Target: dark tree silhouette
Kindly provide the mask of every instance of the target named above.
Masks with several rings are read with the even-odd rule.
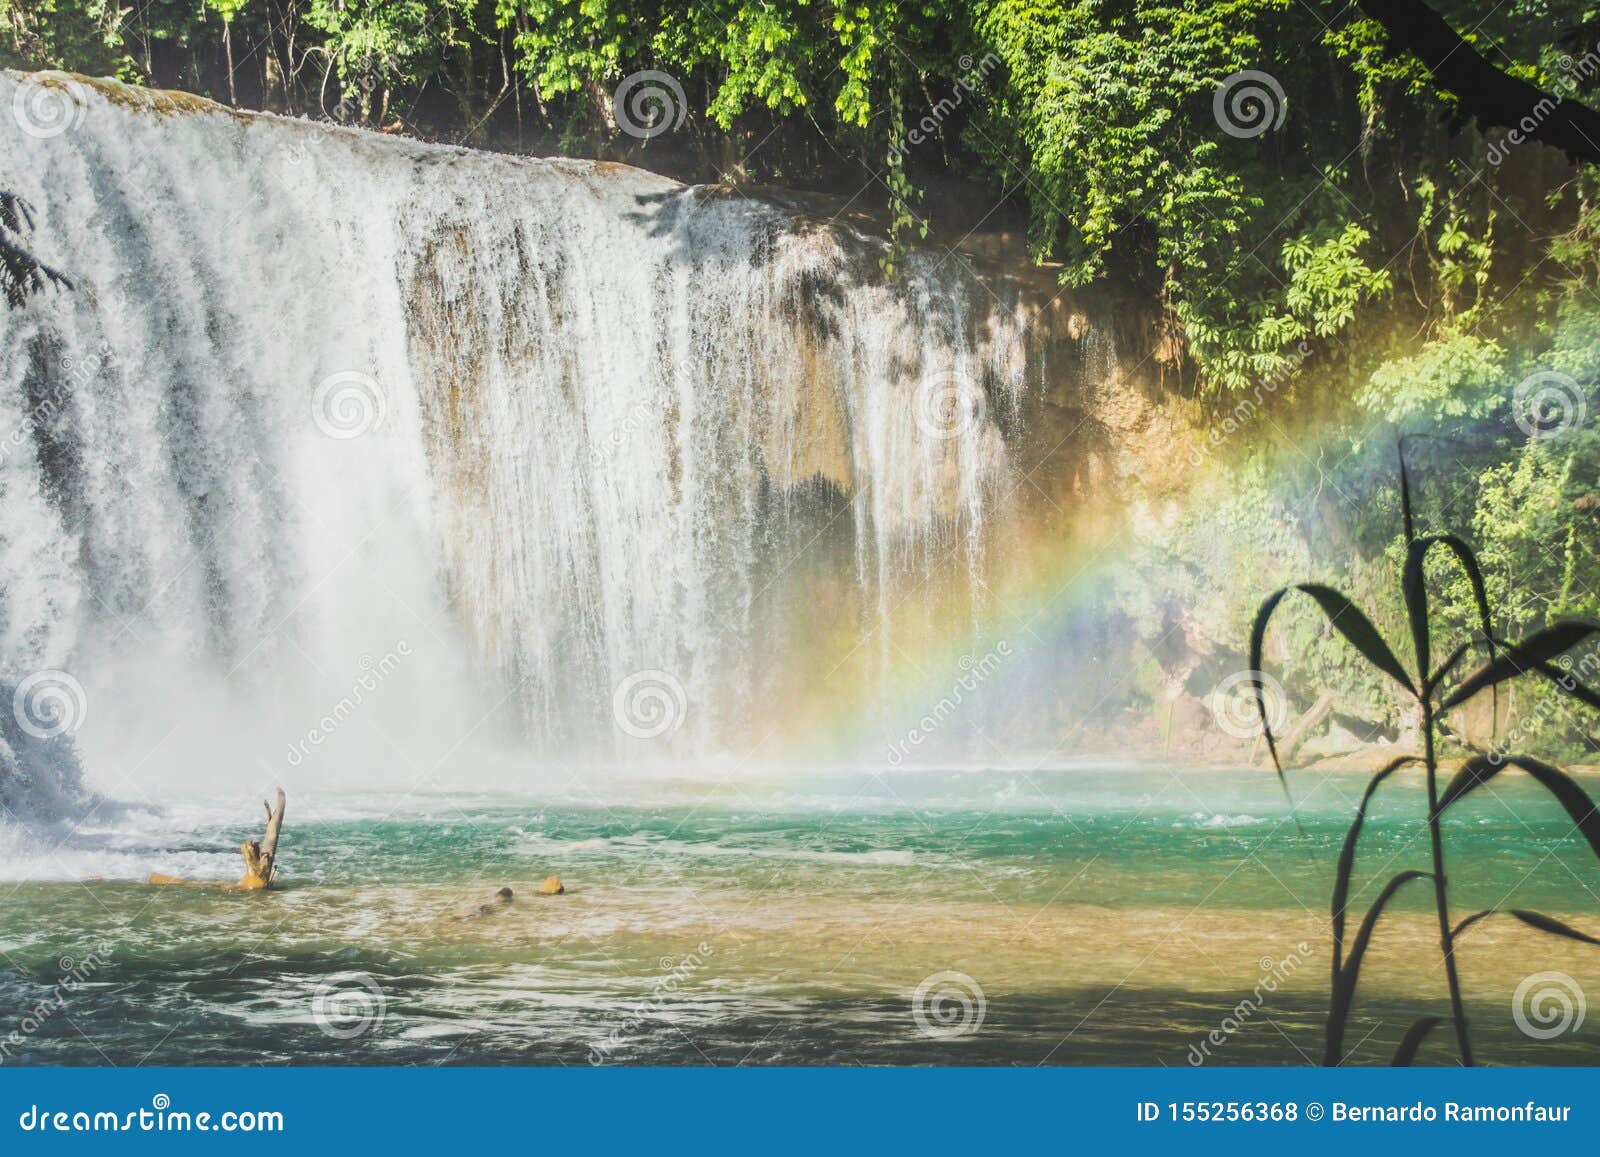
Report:
[[[1429,71],[1438,87],[1456,97],[1463,111],[1481,125],[1517,129],[1525,138],[1561,150],[1574,162],[1600,164],[1600,112],[1562,94],[1550,93],[1504,72],[1481,55],[1422,0],[1358,0],[1362,11],[1385,28],[1392,51],[1417,58]]]
[[[73,284],[65,275],[40,261],[24,245],[25,236],[33,228],[32,211],[28,203],[16,194],[0,190],[0,290],[9,308],[21,308],[32,295],[42,292],[48,285],[71,289]]]

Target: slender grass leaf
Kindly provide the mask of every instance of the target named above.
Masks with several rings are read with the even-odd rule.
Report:
[[[1442,1018],[1435,1016],[1427,1016],[1421,1018],[1411,1025],[1399,1045],[1391,1062],[1393,1067],[1409,1067],[1413,1062],[1420,1046],[1428,1034],[1443,1022]]]
[[[1318,584],[1298,584],[1298,589],[1314,598],[1325,612],[1331,625],[1374,666],[1390,676],[1415,695],[1417,690],[1410,677],[1369,618],[1345,596],[1333,588]]]
[[[1335,884],[1331,904],[1331,915],[1333,946],[1333,983],[1338,985],[1342,962],[1343,943],[1350,884],[1359,838],[1365,821],[1367,808],[1378,786],[1394,772],[1411,763],[1423,764],[1419,756],[1400,756],[1389,762],[1371,777],[1346,836],[1337,864]]]
[[[1282,600],[1293,588],[1281,588],[1265,599],[1259,608],[1252,626],[1249,649],[1250,671],[1257,674],[1263,670],[1263,655],[1265,634],[1272,615]],[[1266,706],[1263,687],[1259,677],[1254,677],[1252,683],[1263,732],[1274,767],[1292,811],[1293,805],[1271,727]]]
[[[1427,593],[1424,572],[1424,566],[1427,553],[1434,540],[1413,538],[1408,534],[1407,556],[1402,573],[1402,591],[1412,637],[1417,668],[1425,680],[1431,665]]]
[[[1470,647],[1470,643],[1463,643],[1455,648],[1429,680],[1428,688],[1435,686],[1448,676],[1465,656]],[[1494,646],[1491,641],[1490,646]]]
[[[1591,798],[1568,774],[1552,765],[1524,756],[1476,756],[1468,760],[1452,779],[1439,801],[1436,816],[1452,804],[1489,780],[1506,766],[1515,766],[1526,772],[1549,791],[1562,806],[1595,853],[1600,858],[1600,812]]]
[[[1498,656],[1470,676],[1440,704],[1440,710],[1447,710],[1464,702],[1483,689],[1533,670],[1600,631],[1600,625],[1574,620],[1564,620],[1544,629],[1517,644],[1509,646]]]
[[[1368,617],[1339,591],[1321,584],[1305,583],[1277,590],[1261,604],[1253,623],[1250,642],[1251,671],[1262,671],[1265,634],[1272,615],[1285,596],[1293,590],[1298,590],[1311,596],[1323,610],[1331,626],[1374,666],[1390,676],[1415,695],[1418,691],[1406,671]],[[1270,753],[1280,777],[1283,771],[1269,723],[1261,686],[1258,679],[1255,686],[1257,703]]]
[[[1458,799],[1488,780],[1505,767],[1505,757],[1497,755],[1474,755],[1466,760],[1447,785],[1437,804],[1437,814],[1441,814],[1444,810]]]
[[[1406,542],[1410,544],[1415,538],[1415,524],[1408,472],[1405,459],[1406,436],[1402,436],[1397,442],[1397,456],[1399,465],[1403,527]]]
[[[1297,830],[1303,835],[1303,829],[1296,813],[1295,802],[1287,780],[1272,730],[1266,703],[1263,683],[1260,677],[1262,670],[1265,633],[1273,612],[1292,588],[1282,588],[1264,600],[1253,622],[1250,641],[1250,666],[1252,686],[1263,732],[1276,775]]]
[[[1548,679],[1562,692],[1600,711],[1600,693],[1582,683],[1573,676],[1570,671],[1547,661],[1532,664],[1531,670]]]
[[[1473,924],[1488,917],[1503,912],[1538,930],[1577,941],[1600,946],[1600,939],[1589,935],[1549,916],[1534,911],[1518,909],[1490,909],[1475,913],[1459,922],[1452,933],[1452,941]]]
[[[1341,1063],[1343,1040],[1349,1013],[1353,1003],[1361,965],[1378,921],[1390,899],[1406,884],[1416,879],[1433,878],[1432,873],[1410,869],[1397,875],[1388,882],[1367,912],[1351,944],[1351,949],[1333,993],[1328,1021],[1324,1064],[1335,1066]]]
[[[1492,616],[1483,573],[1475,553],[1466,541],[1455,535],[1442,534],[1412,541],[1408,550],[1403,582],[1408,613],[1411,617],[1414,642],[1417,648],[1419,671],[1424,673],[1424,695],[1429,695],[1459,659],[1460,651],[1456,652],[1439,671],[1430,676],[1429,633],[1424,567],[1427,554],[1435,546],[1444,546],[1452,552],[1466,575],[1472,590],[1480,627],[1491,664],[1496,658]],[[1498,697],[1496,693],[1492,718],[1498,720]]]

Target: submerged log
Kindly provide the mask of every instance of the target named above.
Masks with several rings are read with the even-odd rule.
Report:
[[[239,848],[246,864],[246,871],[238,886],[243,890],[261,890],[271,887],[274,878],[276,850],[281,831],[286,801],[285,794],[280,788],[276,794],[276,807],[263,803],[267,818],[265,833],[261,840],[248,840]]]
[[[153,871],[148,878],[148,884],[157,885],[202,886],[200,882],[187,880],[182,878],[170,876]]]

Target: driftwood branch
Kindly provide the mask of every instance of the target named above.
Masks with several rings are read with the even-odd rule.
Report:
[[[1279,745],[1279,758],[1285,760],[1290,758],[1311,735],[1314,730],[1331,715],[1335,699],[1332,692],[1324,691],[1315,702],[1294,724]]]
[[[1575,163],[1600,164],[1600,112],[1562,94],[1546,92],[1501,70],[1481,55],[1423,0],[1357,0],[1366,16],[1384,26],[1392,51],[1414,57],[1426,67],[1440,89],[1456,97],[1463,111],[1483,125],[1515,130],[1522,140],[1531,140],[1561,150]]]
[[[241,847],[241,853],[246,863],[246,871],[238,886],[246,890],[258,890],[270,887],[274,878],[276,866],[276,850],[281,831],[286,801],[284,793],[280,788],[276,794],[276,807],[264,803],[267,819],[266,829],[262,840],[248,840]]]

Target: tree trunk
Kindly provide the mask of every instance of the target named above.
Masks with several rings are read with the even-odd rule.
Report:
[[[238,886],[245,890],[261,890],[271,887],[275,873],[275,856],[285,810],[285,794],[280,788],[276,794],[276,807],[263,803],[267,814],[267,826],[262,840],[247,840],[240,849],[246,864],[246,871]]]
[[[1332,692],[1324,691],[1309,710],[1302,715],[1279,744],[1279,760],[1287,761],[1310,736],[1315,729],[1331,715],[1335,697]]]

